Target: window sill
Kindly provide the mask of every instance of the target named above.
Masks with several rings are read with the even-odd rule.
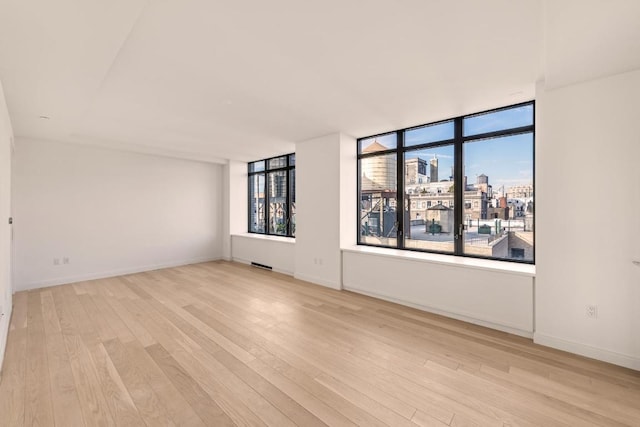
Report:
[[[388,257],[403,260],[433,263],[452,266],[485,270],[521,275],[529,277],[535,277],[536,271],[535,265],[515,263],[511,262],[461,257],[452,255],[448,255],[408,251],[388,248],[383,248],[358,245],[354,246],[342,248],[342,252],[349,252]]]
[[[232,234],[231,237],[239,237],[255,239],[260,240],[264,240],[278,242],[282,243],[295,244],[295,238],[289,237],[269,235],[266,235],[254,233],[240,233],[238,234]]]

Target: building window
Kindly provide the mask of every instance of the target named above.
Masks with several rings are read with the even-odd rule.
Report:
[[[248,168],[249,220],[248,229],[250,233],[255,233],[294,237],[295,233],[295,153],[277,157],[249,163]]]
[[[358,244],[530,263],[534,263],[534,101],[364,138],[358,139],[359,215]],[[418,217],[415,206],[426,206]]]

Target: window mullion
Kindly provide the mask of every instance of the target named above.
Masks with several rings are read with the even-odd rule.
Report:
[[[455,119],[454,134],[454,201],[454,255],[463,255],[464,241],[463,223],[464,193],[465,189],[464,176],[463,153],[463,139],[462,118]]]
[[[397,140],[396,161],[397,166],[396,205],[397,243],[397,247],[400,249],[404,249],[404,219],[405,215],[404,196],[404,131],[398,131],[396,136]]]
[[[249,210],[247,218],[247,228],[250,233],[252,231],[252,227],[251,214],[253,193],[252,188],[252,181],[254,178],[254,176],[250,174],[249,176],[247,190],[247,205],[249,208]]]
[[[286,179],[285,177],[286,183],[286,214],[285,218],[286,228],[286,234],[289,238],[291,235],[291,226],[290,222],[291,210],[291,198],[290,194],[291,186],[291,169],[287,168],[285,173]],[[287,165],[289,165],[289,159],[287,155]]]
[[[269,176],[270,172],[265,172],[265,185],[264,189],[265,195],[264,194],[265,202],[265,207],[264,226],[265,234],[269,235],[271,234],[269,216],[270,218],[270,201]]]

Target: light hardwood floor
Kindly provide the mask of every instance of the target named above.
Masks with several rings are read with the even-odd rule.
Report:
[[[332,425],[391,426],[596,426],[640,426],[640,373],[538,346],[522,338],[348,292],[339,292],[298,281],[283,275],[228,262],[215,262],[16,293],[0,395],[0,425],[5,426],[154,426],[175,425],[200,426],[250,425],[279,427]]]

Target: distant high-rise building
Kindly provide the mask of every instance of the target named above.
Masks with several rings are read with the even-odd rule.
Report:
[[[438,161],[437,156],[434,155],[434,158],[430,160],[430,182],[438,182]]]
[[[419,158],[415,158],[411,159],[407,159],[405,162],[405,184],[409,185],[426,183],[426,160]]]

